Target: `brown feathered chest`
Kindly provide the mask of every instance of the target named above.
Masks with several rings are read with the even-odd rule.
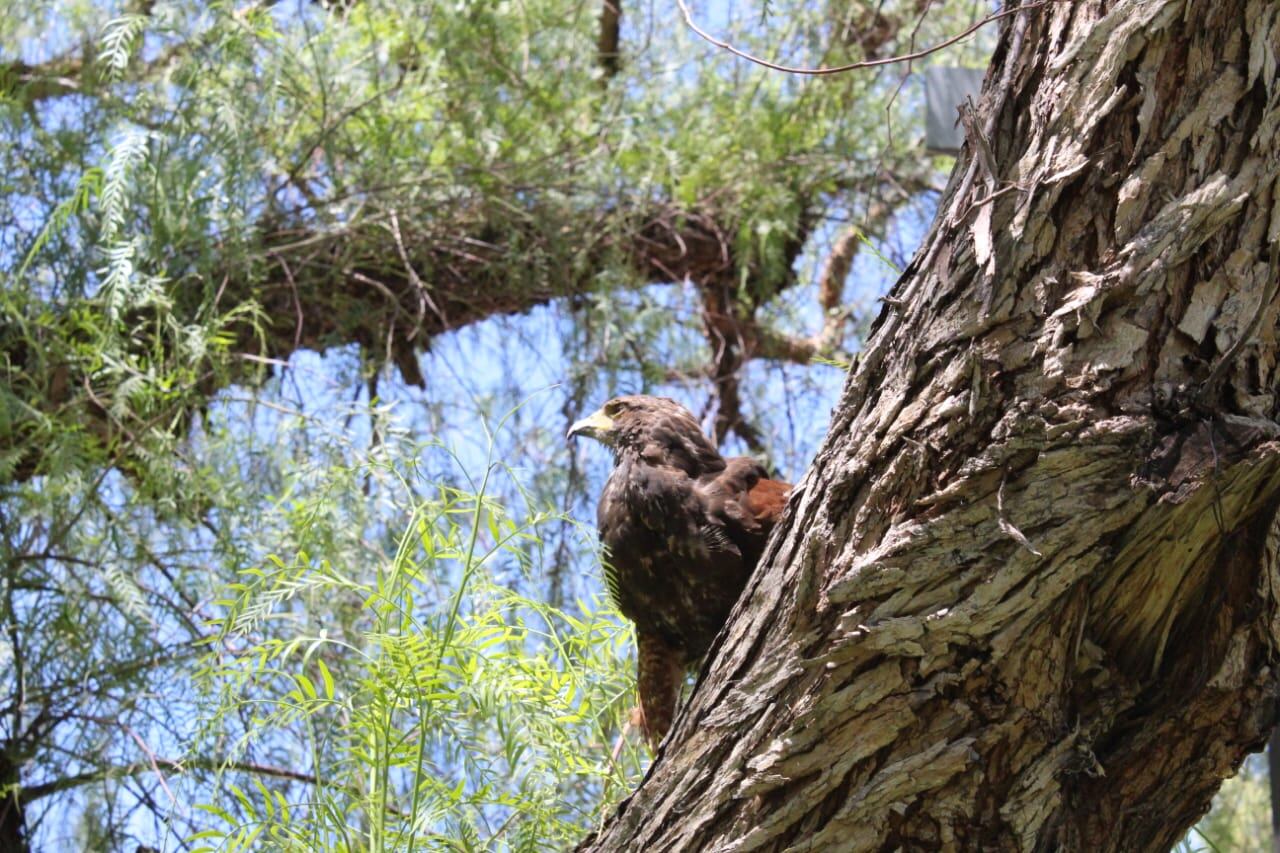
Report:
[[[636,624],[637,635],[654,635],[679,654],[686,666],[695,662],[707,651],[756,565],[766,539],[784,503],[788,486],[767,479],[761,465],[750,458],[706,459],[706,471],[688,470],[652,453],[650,460],[639,454],[623,454],[606,485],[598,509],[599,532],[607,549],[606,582],[619,610]]]

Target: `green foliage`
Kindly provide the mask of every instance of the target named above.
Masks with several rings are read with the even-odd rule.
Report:
[[[202,684],[217,699],[205,728],[205,744],[228,744],[222,798],[202,806],[213,824],[189,840],[221,849],[247,849],[256,843],[307,850],[531,850],[571,844],[637,781],[640,758],[634,739],[616,761],[610,755],[621,712],[631,704],[633,665],[626,658],[629,631],[597,602],[579,602],[571,613],[518,594],[494,581],[502,570],[526,573],[539,548],[539,529],[554,517],[542,511],[515,518],[486,494],[489,476],[504,470],[491,463],[476,493],[436,485],[424,499],[406,482],[395,501],[401,501],[408,526],[382,559],[341,564],[302,551],[287,561],[272,557],[228,587],[202,669]],[[261,775],[236,783],[238,758],[264,752],[315,781],[303,788]],[[298,541],[312,539],[327,522],[328,489],[322,487],[313,499],[300,498],[289,511]],[[345,482],[350,472],[335,472],[336,482]]]

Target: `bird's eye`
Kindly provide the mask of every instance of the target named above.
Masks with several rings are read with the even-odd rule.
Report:
[[[605,415],[612,418],[617,416],[621,411],[623,407],[621,402],[614,400],[614,401],[607,402],[603,408]]]

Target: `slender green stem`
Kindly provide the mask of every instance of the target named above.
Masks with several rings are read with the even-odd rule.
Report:
[[[461,578],[452,599],[435,664],[437,669],[441,666],[453,637],[462,599],[470,579],[477,567],[474,560],[485,496],[494,464],[492,460],[493,442],[490,436],[486,457],[485,472],[478,491],[474,496],[475,506],[472,514],[470,535]],[[411,825],[408,849],[412,851],[416,837],[418,809],[422,784],[421,776],[427,739],[427,712],[425,700],[419,700],[419,739],[414,781],[411,814]]]

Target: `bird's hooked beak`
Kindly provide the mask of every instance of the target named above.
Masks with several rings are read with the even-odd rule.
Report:
[[[601,409],[574,423],[568,431],[566,438],[572,438],[578,435],[584,435],[605,443],[609,443],[609,437],[615,422]]]

